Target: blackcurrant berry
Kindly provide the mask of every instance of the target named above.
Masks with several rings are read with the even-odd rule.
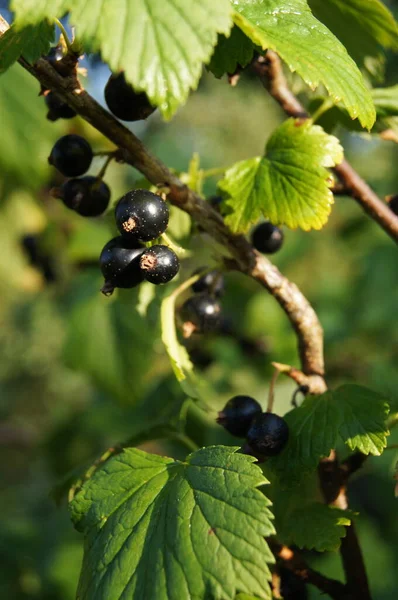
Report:
[[[274,253],[280,249],[283,243],[284,237],[282,230],[268,222],[264,222],[257,226],[252,233],[252,243],[255,249],[262,253],[270,254]]]
[[[152,106],[145,92],[135,92],[133,88],[125,79],[124,72],[116,75],[111,75],[105,87],[104,93],[107,106],[112,113],[118,118],[125,121],[135,121],[145,119],[155,111],[156,107]]]
[[[390,197],[388,205],[391,210],[394,214],[398,215],[398,195],[397,195]]]
[[[137,239],[145,242],[154,240],[164,233],[167,227],[169,218],[169,209],[167,203],[159,196],[147,190],[138,189],[127,193],[118,202],[115,209],[115,214],[116,224],[120,232],[123,236]]]
[[[162,245],[155,245],[145,250],[140,259],[140,265],[146,280],[154,284],[162,284],[171,281],[179,271],[179,260],[175,252],[166,246]]]
[[[61,46],[58,45],[49,49],[48,55],[45,58],[49,61],[52,66],[56,68],[57,64],[63,57],[63,51]]]
[[[110,190],[106,183],[92,176],[84,176],[86,177],[71,179],[62,185],[61,190],[62,200],[66,206],[83,216],[88,216],[92,217],[101,215],[107,209],[110,198]]]
[[[104,247],[99,258],[100,268],[105,279],[105,283],[102,289],[104,294],[111,293],[115,287],[123,288],[131,288],[136,286],[144,280],[144,276],[140,266],[140,257],[145,249],[143,245],[123,238],[120,236],[109,241]]]
[[[202,293],[191,297],[182,305],[180,314],[184,324],[184,333],[187,337],[191,333],[195,332],[200,333],[205,333],[214,331],[219,327],[221,320],[221,305],[218,300],[206,293]]]
[[[207,292],[214,295],[218,297],[222,296],[224,289],[224,279],[222,274],[218,270],[214,270],[207,273],[198,279],[192,286],[192,290],[196,293]]]
[[[259,403],[250,396],[239,395],[230,399],[222,410],[218,415],[217,422],[223,426],[228,432],[237,437],[245,437],[254,418],[258,415],[262,413],[262,409]]]
[[[58,96],[54,92],[50,91],[49,93],[45,95],[45,102],[48,108],[47,119],[51,121],[55,121],[61,118],[66,119],[70,119],[76,116],[76,112],[66,103]]]
[[[247,433],[247,441],[249,446],[256,452],[264,456],[274,456],[280,453],[287,443],[289,435],[289,430],[286,421],[281,417],[273,413],[265,412],[255,417]]]
[[[91,165],[93,154],[90,144],[83,138],[77,135],[71,134],[62,137],[56,142],[51,152],[49,159],[49,163],[59,170],[65,177],[77,177],[84,174]]]

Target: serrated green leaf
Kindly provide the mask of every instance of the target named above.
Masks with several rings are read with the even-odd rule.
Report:
[[[357,66],[339,40],[321,23],[312,14],[306,0],[287,0],[282,3],[278,0],[236,0],[233,5],[236,12],[234,21],[254,43],[265,49],[275,50],[287,64],[292,71],[296,71],[313,90],[323,83],[335,103],[342,101],[352,118],[358,118],[363,126],[370,129],[375,121],[375,111],[370,93]]]
[[[63,16],[70,8],[74,0],[11,0],[11,10],[15,13],[17,26],[23,26],[37,23],[41,20],[46,18],[50,20],[54,18]]]
[[[301,406],[289,412],[284,417],[289,427],[289,439],[287,445],[279,455],[268,460],[266,465],[278,476],[281,487],[293,487],[318,466],[320,458],[328,456],[331,450],[335,446],[341,420],[340,411],[335,409],[332,391],[319,396],[310,396],[305,399]]]
[[[49,24],[46,20],[34,25],[29,25],[19,30],[15,26],[11,26],[4,34],[0,36],[0,73],[4,72],[22,56],[29,62],[34,62],[41,56],[47,53],[54,38],[54,26]]]
[[[337,409],[341,411],[341,417],[342,421],[339,430],[341,436],[343,440],[351,450],[357,450],[365,454],[380,455],[387,445],[387,437],[389,433],[386,424],[386,420],[389,410],[389,406],[384,397],[369,389],[359,385],[347,384],[334,391],[333,396]]]
[[[234,232],[243,232],[263,214],[274,224],[284,224],[292,228],[300,227],[306,231],[312,228],[319,229],[327,222],[334,196],[330,190],[331,182],[330,175],[326,168],[339,163],[343,157],[343,152],[338,140],[324,132],[321,127],[312,124],[310,120],[301,120],[289,119],[276,129],[267,144],[264,158],[257,157],[237,163],[225,173],[225,177],[219,184],[220,189],[228,196],[226,203],[233,211],[225,217],[226,222]]]
[[[238,590],[269,600],[271,596],[269,584],[270,573],[267,564],[273,562],[273,557],[263,537],[274,534],[268,500],[257,488],[267,482],[259,469],[249,457],[236,453],[236,448],[217,446],[200,449],[188,456],[185,462],[148,454],[136,449],[127,449],[117,456],[110,459],[86,482],[70,504],[72,518],[76,527],[85,534],[85,552],[77,596],[81,600],[119,600],[122,596],[134,600],[188,600],[193,597],[200,598],[207,596],[225,600],[233,600]]]
[[[222,77],[226,73],[234,73],[238,65],[244,68],[252,59],[255,47],[253,43],[243,32],[240,28],[234,26],[229,37],[223,35],[219,35],[217,44],[214,53],[207,68],[218,78]]]
[[[394,49],[398,49],[398,29],[397,24],[392,14],[380,0],[333,0],[308,0],[309,5],[315,17],[323,23],[336,35],[346,48],[348,52],[358,65],[365,66],[367,57],[379,58],[381,54],[381,47]]]
[[[280,538],[282,542],[288,545],[294,544],[300,548],[322,552],[327,551],[334,551],[339,548],[341,540],[346,534],[345,526],[351,525],[350,512],[342,510],[318,503],[313,503],[291,512],[286,520],[283,532]]]

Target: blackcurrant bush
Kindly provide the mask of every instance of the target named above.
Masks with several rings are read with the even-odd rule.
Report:
[[[286,421],[281,417],[273,413],[265,412],[255,417],[247,433],[246,438],[249,446],[256,452],[264,456],[274,456],[280,453],[287,443],[289,435],[289,430]]]
[[[218,415],[217,422],[223,426],[228,432],[237,437],[244,437],[246,436],[254,417],[262,413],[262,409],[259,403],[250,396],[239,395],[230,399],[219,413]]]
[[[105,283],[102,289],[103,293],[112,293],[113,289],[117,287],[122,288],[131,288],[136,286],[144,280],[144,276],[140,266],[140,258],[145,248],[142,244],[125,239],[120,236],[109,241],[104,247],[99,258],[100,268],[105,279]]]
[[[164,233],[167,227],[169,218],[169,209],[167,203],[159,196],[147,190],[138,189],[127,193],[118,202],[115,209],[115,214],[116,224],[120,232],[123,236],[137,239],[145,242],[154,240]]]
[[[59,170],[65,177],[77,177],[84,174],[91,165],[93,154],[90,144],[83,138],[77,135],[71,134],[62,137],[56,142],[51,152],[49,159],[49,163]]]
[[[389,207],[394,214],[398,215],[398,195],[394,195],[396,196],[392,196],[389,200]]]
[[[180,315],[184,323],[184,332],[187,336],[191,333],[195,332],[200,333],[205,333],[214,331],[219,327],[221,320],[221,305],[218,300],[206,293],[202,293],[191,297],[182,305]]]
[[[145,119],[155,111],[156,107],[152,106],[145,92],[136,92],[131,85],[126,82],[124,72],[116,75],[111,75],[105,87],[104,93],[107,106],[112,113],[118,118],[125,121],[135,121]]]
[[[80,178],[70,179],[62,185],[61,190],[62,200],[66,206],[83,216],[88,216],[92,217],[101,215],[107,209],[110,198],[110,190],[107,184],[95,177],[91,176],[87,176]]]
[[[223,274],[216,270],[207,273],[198,279],[192,286],[192,290],[196,293],[207,292],[214,295],[218,297],[222,296],[225,287]]]
[[[58,96],[54,92],[50,91],[49,93],[45,95],[45,102],[48,108],[47,119],[51,121],[55,121],[61,118],[66,119],[70,119],[76,116],[76,112],[66,103]]]
[[[283,243],[284,235],[281,229],[273,225],[269,222],[264,222],[257,226],[252,233],[252,243],[255,249],[262,253],[270,254],[274,253],[280,249]]]
[[[146,280],[154,284],[162,284],[171,281],[179,271],[179,260],[175,252],[166,246],[162,245],[154,245],[144,251],[140,259],[140,265]]]

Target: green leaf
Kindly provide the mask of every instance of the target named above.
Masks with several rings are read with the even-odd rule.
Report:
[[[340,387],[333,392],[334,403],[341,412],[341,423],[339,430],[341,437],[351,450],[357,450],[365,454],[380,455],[387,445],[388,430],[385,422],[389,412],[389,407],[384,396],[362,386],[349,384]]]
[[[11,10],[15,13],[17,25],[22,26],[32,24],[36,24],[43,19],[47,18],[47,19],[51,20],[56,17],[60,17],[64,15],[74,2],[74,0],[11,0]]]
[[[136,449],[127,449],[109,460],[86,482],[70,504],[72,519],[77,529],[85,533],[85,550],[77,596],[82,600],[117,600],[123,596],[132,600],[188,600],[192,598],[212,597],[233,600],[237,591],[254,594],[263,599],[271,599],[269,583],[270,573],[267,564],[274,561],[264,538],[274,533],[268,499],[256,488],[267,482],[259,469],[249,457],[236,453],[236,448],[217,446],[202,449],[189,455],[184,462],[149,454]]]
[[[333,395],[330,391],[320,396],[308,396],[299,408],[294,409],[284,416],[289,427],[289,439],[287,445],[279,455],[268,460],[267,465],[278,476],[281,487],[290,487],[295,485],[318,466],[320,458],[328,456],[331,450],[336,444],[341,418],[340,411],[336,410]]]
[[[4,34],[0,36],[0,73],[4,72],[22,56],[28,61],[33,63],[41,56],[47,53],[54,38],[54,26],[49,24],[47,21],[43,21],[34,26],[30,25],[18,30],[15,26],[10,27]]]
[[[233,211],[225,217],[227,223],[234,232],[246,231],[262,214],[275,224],[284,224],[292,228],[300,227],[306,231],[312,228],[319,229],[327,222],[334,196],[330,190],[331,179],[326,167],[331,167],[340,162],[344,155],[338,139],[325,133],[320,126],[312,125],[311,120],[299,120],[289,119],[274,131],[266,146],[265,156],[238,162],[226,172],[225,177],[219,184],[220,189],[229,197],[226,202]]]
[[[370,129],[375,121],[375,111],[370,93],[357,66],[339,40],[321,23],[312,15],[306,0],[287,0],[281,3],[280,0],[238,0],[233,3],[235,11],[234,21],[254,43],[265,49],[275,50],[287,64],[292,71],[296,71],[313,90],[320,84],[324,85],[335,102],[343,102],[352,118],[358,118],[363,126]]]
[[[223,35],[219,35],[217,44],[214,53],[207,68],[218,78],[222,77],[226,73],[233,74],[238,66],[245,67],[252,59],[255,46],[251,40],[236,26],[234,26],[229,37]]]
[[[326,25],[340,40],[356,63],[362,66],[366,64],[366,57],[378,58],[382,47],[398,50],[398,29],[397,24],[392,14],[380,0],[333,0],[308,0],[308,3],[316,18]]]
[[[320,552],[337,550],[340,545],[341,538],[346,536],[345,526],[351,525],[350,512],[342,510],[318,503],[313,503],[297,510],[291,512],[287,518],[284,525],[283,534],[279,537],[283,543],[290,545],[294,544],[300,548],[313,549]]]
[[[372,90],[372,94],[378,117],[382,118],[398,116],[398,85],[385,88],[376,88]]]

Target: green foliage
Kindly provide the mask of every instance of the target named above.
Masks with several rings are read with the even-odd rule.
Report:
[[[31,25],[18,29],[14,26],[10,27],[0,38],[0,74],[5,71],[22,56],[30,62],[34,62],[43,55],[47,53],[54,38],[54,26],[49,24],[48,21],[43,21],[35,25]]]
[[[267,463],[271,469],[278,477],[282,487],[291,487],[298,484],[309,473],[315,469],[320,459],[327,456],[335,446],[339,437],[352,450],[358,450],[366,454],[380,455],[387,444],[388,431],[385,422],[388,412],[388,405],[382,396],[362,386],[347,384],[332,392],[327,392],[320,396],[308,396],[302,404],[285,415],[290,431],[290,437],[287,445],[280,455],[270,459]]]
[[[254,51],[254,45],[250,39],[235,25],[232,29],[229,37],[220,34],[213,56],[207,68],[218,78],[222,77],[226,73],[233,74],[238,66],[245,67],[252,59]]]
[[[339,163],[343,159],[342,149],[337,139],[328,135],[318,126],[314,126],[311,122],[289,119],[274,132],[267,144],[264,156],[239,162],[227,171],[224,179],[219,183],[219,187],[228,197],[226,203],[232,210],[225,220],[234,232],[244,231],[263,214],[274,224],[285,224],[292,228],[300,227],[306,231],[312,228],[319,229],[327,222],[333,200],[330,175],[326,168]]]
[[[255,44],[259,45],[264,49],[268,48],[276,51],[287,64],[292,71],[296,71],[313,90],[323,83],[335,103],[342,101],[352,118],[358,118],[363,127],[370,129],[375,121],[375,111],[370,93],[365,85],[360,71],[343,46],[331,32],[312,15],[306,0],[289,0],[282,3],[278,0],[239,0],[233,4],[237,12],[234,18],[235,22]]]
[[[398,29],[397,24],[392,14],[380,0],[340,0],[308,0],[308,3],[316,18],[326,25],[339,39],[358,65],[371,66],[367,58],[380,59],[382,48],[398,49]]]
[[[93,598],[113,600],[125,595],[132,599],[150,598],[154,600],[179,599],[209,596],[233,600],[237,591],[253,593],[264,599],[272,598],[269,586],[270,573],[267,564],[274,560],[263,537],[273,534],[268,499],[256,488],[267,482],[249,457],[235,453],[236,449],[221,446],[202,449],[188,456],[184,463],[133,449],[127,449],[117,456],[108,460],[83,486],[70,505],[72,517],[76,527],[85,534],[85,553],[77,597],[83,600]]]
[[[384,88],[376,88],[372,90],[372,94],[378,117],[382,118],[389,117],[394,117],[398,116],[398,85]]]

